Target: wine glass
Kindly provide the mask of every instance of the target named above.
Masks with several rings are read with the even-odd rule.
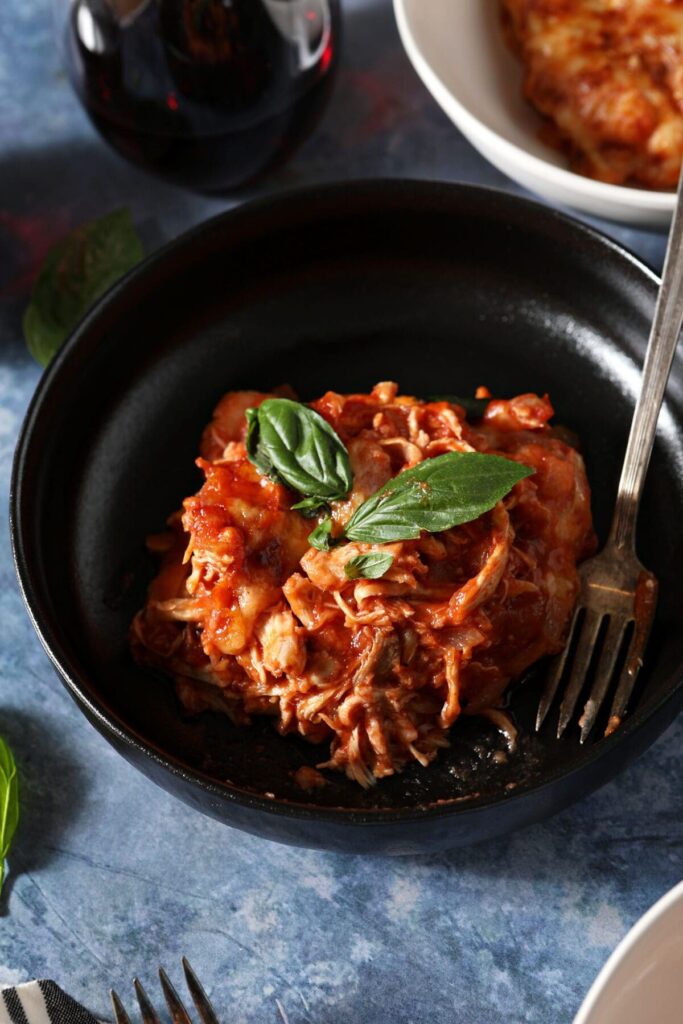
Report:
[[[158,175],[200,192],[223,193],[236,189],[284,159],[309,134],[325,106],[333,79],[339,42],[340,13],[339,0],[55,0],[67,70],[75,90],[96,129],[125,157]]]

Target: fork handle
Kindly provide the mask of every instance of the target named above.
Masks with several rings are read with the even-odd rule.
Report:
[[[683,321],[683,170],[678,185],[676,202],[667,245],[662,278],[643,367],[642,382],[632,421],[618,489],[617,499],[608,542],[617,547],[635,550],[635,526],[640,500],[656,434],[657,422]]]

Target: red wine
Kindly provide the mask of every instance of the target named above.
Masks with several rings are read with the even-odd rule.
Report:
[[[75,0],[70,10],[67,34],[67,63],[71,80],[95,127],[123,156],[156,174],[199,191],[217,193],[233,190],[283,160],[309,133],[324,108],[332,85],[339,41],[339,0]]]

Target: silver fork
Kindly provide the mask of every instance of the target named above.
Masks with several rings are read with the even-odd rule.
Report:
[[[203,1024],[218,1024],[218,1020],[212,1006],[197,977],[186,958],[183,956],[182,963],[188,989],[200,1018]],[[159,968],[158,973],[162,990],[173,1024],[192,1024],[190,1016],[163,968]],[[134,977],[133,985],[144,1024],[160,1024],[160,1020],[140,981]],[[130,1019],[117,993],[112,989],[110,995],[115,1016],[116,1024],[131,1024]]]
[[[540,728],[554,701],[567,667],[569,676],[560,707],[557,734],[559,738],[570,723],[592,663],[597,662],[591,690],[579,721],[582,744],[591,732],[610,686],[628,627],[633,623],[633,631],[613,700],[605,735],[614,731],[624,717],[642,662],[656,607],[657,579],[637,559],[635,547],[635,527],[639,504],[656,434],[657,421],[683,320],[683,170],[678,185],[677,199],[669,236],[662,279],[644,363],[641,389],[634,412],[621,475],[612,523],[607,543],[601,552],[580,566],[580,593],[564,650],[551,661],[537,714],[536,729]],[[568,655],[575,632],[577,636],[574,656],[570,667]],[[602,627],[605,636],[598,656],[596,646]]]

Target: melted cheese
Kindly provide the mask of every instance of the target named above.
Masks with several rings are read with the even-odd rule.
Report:
[[[675,189],[683,154],[683,2],[679,0],[501,0],[512,41],[526,66],[525,96],[546,119],[545,139],[565,149],[575,171],[615,184],[633,184],[658,189]]]

